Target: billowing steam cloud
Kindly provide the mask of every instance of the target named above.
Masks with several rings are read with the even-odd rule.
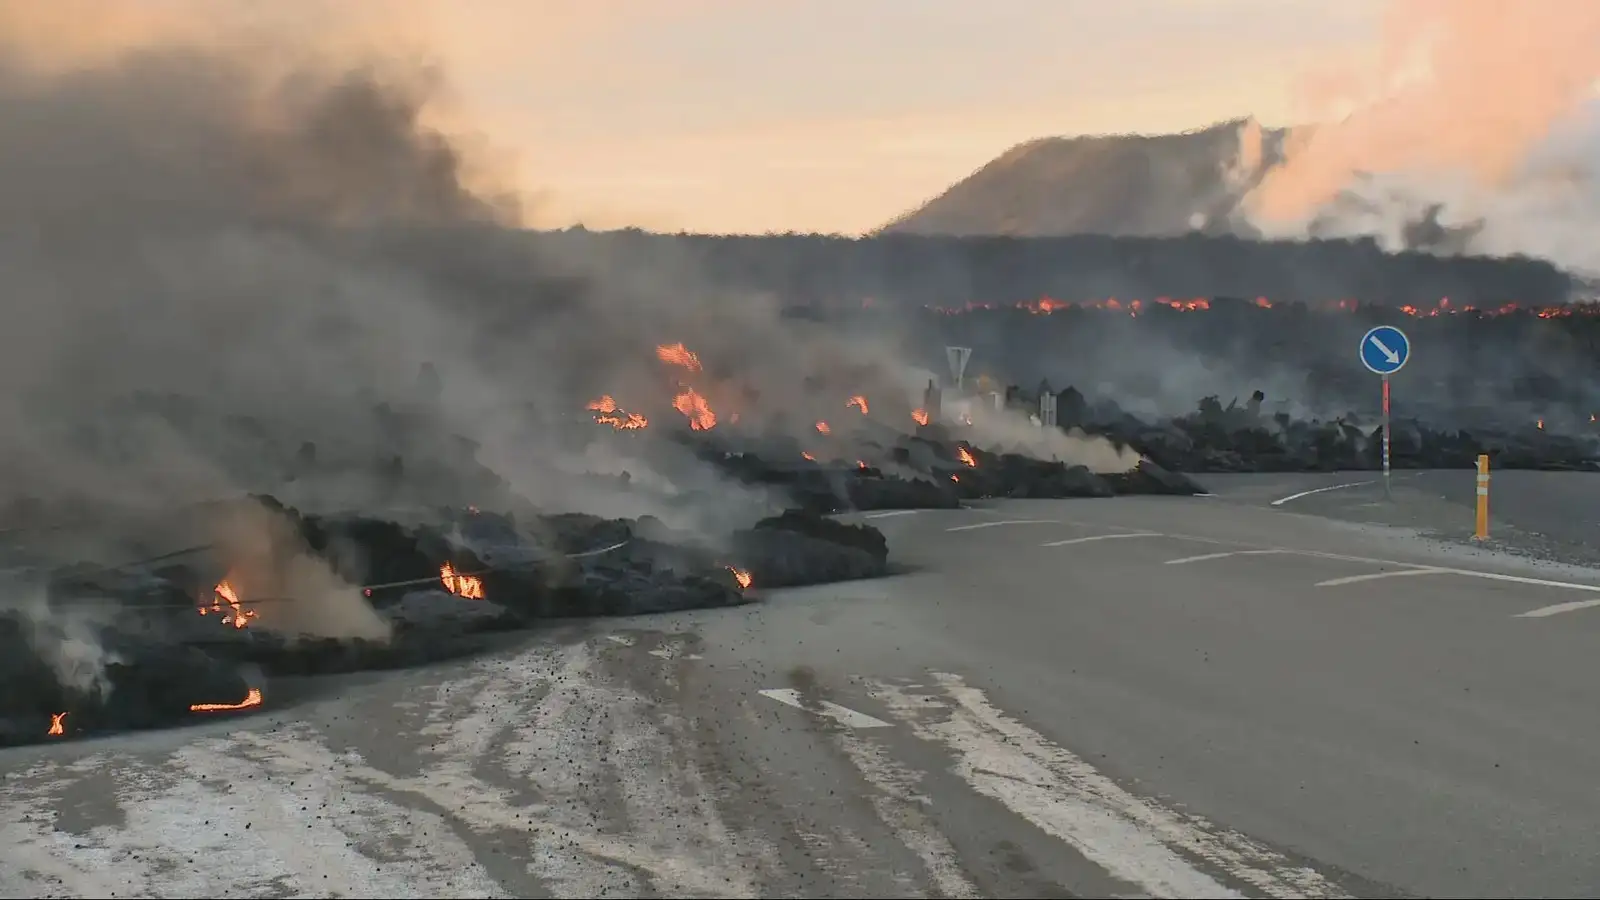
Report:
[[[1543,256],[1572,269],[1600,272],[1599,182],[1592,166],[1598,150],[1593,86],[1600,73],[1600,6],[1581,2],[1513,3],[1500,0],[1400,0],[1390,3],[1375,56],[1322,74],[1309,95],[1321,124],[1296,131],[1286,146],[1286,157],[1246,199],[1251,224],[1273,237],[1374,235],[1389,246]]]

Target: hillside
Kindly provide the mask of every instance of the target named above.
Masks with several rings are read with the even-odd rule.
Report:
[[[1149,237],[1175,236],[1194,231],[1216,234],[1233,232],[1228,219],[1242,197],[1280,160],[1288,129],[1270,129],[1249,118],[1226,122],[1201,130],[1169,135],[1123,135],[1043,138],[1016,146],[919,208],[884,226],[882,232],[916,234],[1046,236],[1085,234]]]

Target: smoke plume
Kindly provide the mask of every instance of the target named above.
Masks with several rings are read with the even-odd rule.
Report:
[[[1594,250],[1600,230],[1594,211],[1599,188],[1591,168],[1597,146],[1591,97],[1600,68],[1600,7],[1584,3],[1512,3],[1501,0],[1407,0],[1389,4],[1375,54],[1323,71],[1306,92],[1316,126],[1298,129],[1287,142],[1285,162],[1271,171],[1245,202],[1252,224],[1271,237],[1374,235],[1392,250],[1407,247],[1544,256],[1569,268],[1600,272],[1600,253]]]

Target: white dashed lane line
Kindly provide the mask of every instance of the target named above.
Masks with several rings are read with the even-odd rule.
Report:
[[[1294,500],[1313,495],[1327,492],[1375,484],[1374,480],[1355,482],[1329,486],[1300,492],[1272,501],[1270,505],[1276,507],[1281,506]]]
[[[1446,574],[1451,570],[1429,567],[1416,567],[1340,577],[1317,582],[1315,587],[1332,587],[1398,577],[1404,577],[1425,575]]]
[[[951,527],[946,529],[947,532],[959,532],[983,529],[1000,526],[1039,524],[1060,524],[1059,520],[1049,519],[1012,519],[1008,520],[988,521]]]
[[[1564,613],[1600,607],[1600,599],[1589,599],[1549,605],[1518,614],[1512,617],[1519,618],[1542,618]]]
[[[1161,533],[1145,532],[1136,532],[1132,533],[1120,533],[1088,536],[1048,542],[1040,545],[1043,547],[1058,547],[1105,540],[1135,538],[1164,537]]]
[[[1164,561],[1164,565],[1183,565],[1238,556],[1282,554],[1288,551],[1275,548],[1240,550],[1211,553],[1168,560]]]

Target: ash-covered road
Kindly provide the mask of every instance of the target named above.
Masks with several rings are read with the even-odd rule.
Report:
[[[1546,566],[1293,510],[1274,481],[1232,479],[1211,498],[1004,502],[981,509],[871,514],[908,572],[890,579],[779,592],[755,607],[576,626],[473,663],[282,689],[272,713],[183,731],[32,748],[0,754],[0,894],[7,896],[1441,896],[1589,896],[1600,877],[1600,786],[1592,776],[1597,722],[1600,572]]]

